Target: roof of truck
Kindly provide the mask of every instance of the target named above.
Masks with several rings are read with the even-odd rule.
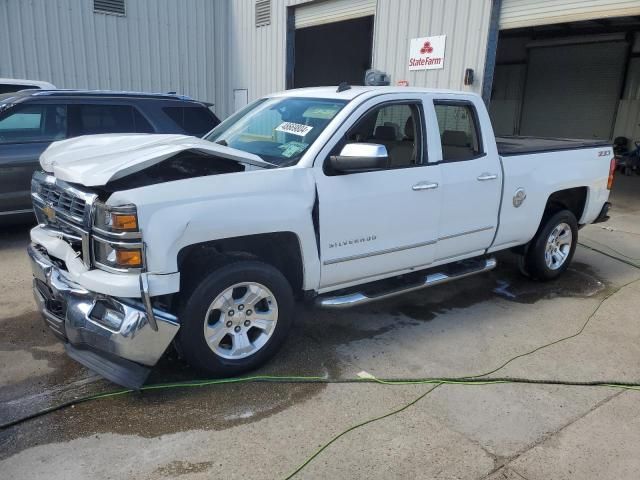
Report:
[[[391,86],[352,86],[346,90],[338,91],[338,86],[326,86],[324,87],[313,87],[287,90],[273,94],[272,96],[289,96],[313,98],[324,98],[350,100],[363,94],[372,92],[381,93],[419,93],[442,94],[475,94],[472,92],[465,92],[442,89],[433,89],[413,87]]]

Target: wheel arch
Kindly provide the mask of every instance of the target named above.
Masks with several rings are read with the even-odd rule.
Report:
[[[579,222],[582,217],[585,210],[588,196],[588,187],[584,186],[580,186],[556,191],[550,194],[545,205],[543,216],[540,223],[541,226],[547,218],[561,210],[567,210],[571,211]]]
[[[178,252],[177,261],[181,279],[181,291],[187,283],[199,279],[201,274],[207,273],[218,266],[228,261],[247,259],[261,260],[279,270],[286,278],[296,296],[302,294],[304,279],[304,267],[301,241],[296,233],[289,231],[275,232],[225,238],[192,244],[184,247]]]

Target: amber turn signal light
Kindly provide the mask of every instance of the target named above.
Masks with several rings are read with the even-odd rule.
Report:
[[[138,227],[136,214],[129,214],[111,213],[112,225],[111,224],[112,229],[117,230],[137,230]]]
[[[611,190],[613,185],[616,166],[616,162],[615,158],[612,158],[610,164],[609,174],[608,178],[607,187],[608,190]]]
[[[116,252],[116,262],[118,266],[129,267],[138,267],[142,266],[142,254],[140,249],[131,249],[125,250],[118,249]]]

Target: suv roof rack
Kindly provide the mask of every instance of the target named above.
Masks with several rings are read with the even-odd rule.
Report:
[[[22,90],[19,93],[31,96],[67,96],[71,95],[75,96],[122,97],[140,97],[185,100],[193,100],[193,98],[185,95],[180,95],[172,93],[156,93],[140,92],[124,91],[102,90],[89,90],[67,89],[56,89],[54,90]]]

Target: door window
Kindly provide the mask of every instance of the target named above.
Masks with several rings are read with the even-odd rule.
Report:
[[[151,133],[154,131],[152,127],[149,123],[134,107],[126,105],[113,105],[87,104],[77,106],[78,112],[78,122],[76,135],[104,134],[105,133]]]
[[[414,103],[401,104],[393,103],[376,108],[365,114],[349,131],[346,136],[346,143],[372,143],[386,146],[389,159],[388,168],[401,168],[410,167],[421,163],[421,127],[419,109],[418,105]],[[343,148],[344,142],[338,147]]]
[[[201,137],[213,129],[216,125],[220,123],[214,115],[206,107],[166,107],[162,109],[171,119],[174,123],[189,135]]]
[[[23,143],[53,141],[67,138],[67,113],[66,106],[47,104],[42,105],[30,104],[16,106],[0,118],[0,143]]]
[[[441,140],[443,159],[445,161],[458,161],[469,160],[482,155],[482,148],[475,111],[471,105],[464,104],[446,103],[436,103],[435,108]]]

